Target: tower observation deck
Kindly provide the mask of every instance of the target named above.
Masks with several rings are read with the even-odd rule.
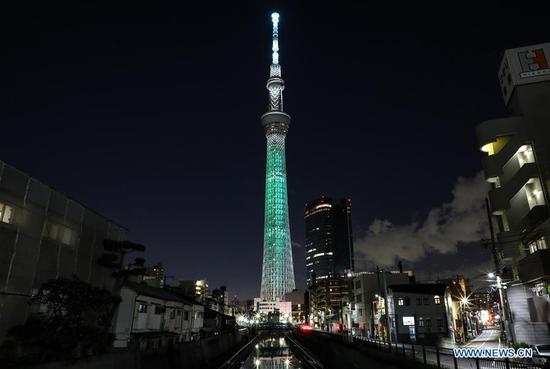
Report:
[[[278,34],[279,14],[274,12],[271,16],[273,27],[272,50],[272,62],[270,66],[270,75],[266,85],[269,95],[269,104],[268,111],[261,116],[261,122],[264,128],[267,141],[266,179],[265,192],[265,212],[261,298],[270,301],[284,300],[285,294],[292,291],[295,287],[288,209],[288,204],[285,150],[285,140],[291,117],[283,111],[283,97],[284,83],[279,62],[279,49]]]

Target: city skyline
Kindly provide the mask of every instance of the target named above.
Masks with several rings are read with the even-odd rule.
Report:
[[[131,239],[148,246],[144,255],[149,265],[163,261],[168,274],[183,279],[207,277],[212,286],[224,285],[244,298],[257,295],[261,263],[264,150],[257,118],[265,105],[263,81],[270,54],[262,47],[270,36],[265,20],[272,8],[260,4],[240,9],[222,6],[214,12],[201,6],[153,11],[138,7],[129,15],[116,6],[108,12],[100,5],[74,5],[49,18],[35,13],[6,32],[8,56],[4,70],[13,71],[2,90],[6,139],[1,148],[1,159],[74,197],[129,229]],[[353,21],[341,20],[348,11],[321,8],[305,10],[294,5],[279,8],[287,21],[288,50],[282,57],[289,83],[289,109],[300,124],[292,128],[292,146],[288,150],[290,226],[293,231],[297,285],[304,286],[303,204],[320,196],[351,196],[354,200],[354,226],[361,241],[371,226],[388,224],[408,226],[426,220],[431,211],[453,200],[452,189],[465,184],[456,178],[477,178],[481,155],[475,141],[474,127],[482,120],[505,115],[497,78],[498,61],[504,49],[547,41],[543,24],[520,18],[509,30],[499,26],[504,18],[518,9],[488,6],[470,18],[446,16],[445,21],[431,19],[410,35],[409,21],[406,12],[390,14],[381,7],[369,12],[361,6],[349,14]],[[441,271],[459,271],[453,261],[459,255],[471,258],[471,264],[484,262],[473,257],[480,245],[411,257],[411,266],[424,273],[438,273],[425,260],[437,260]],[[381,27],[390,18],[396,26],[391,32]],[[206,22],[193,21],[193,14],[205,15]],[[105,12],[107,19],[99,23],[94,17]],[[329,18],[333,22],[330,30],[323,27]],[[52,52],[46,59],[41,57],[47,49]],[[73,31],[59,36],[59,29]]]

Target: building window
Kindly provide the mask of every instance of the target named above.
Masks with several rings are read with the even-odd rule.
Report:
[[[138,306],[138,312],[141,313],[147,313],[147,304],[141,303],[139,303]]]
[[[363,295],[359,294],[357,295],[356,296],[356,303],[361,303],[362,301],[362,296]]]
[[[529,209],[531,209],[536,206],[543,205],[545,204],[544,196],[542,190],[541,181],[537,178],[530,178],[524,186],[525,194],[527,198]]]
[[[361,287],[361,281],[359,280],[355,282],[355,289],[360,289]]]
[[[493,142],[487,143],[487,144],[481,147],[481,151],[485,152],[490,156],[494,155],[499,153],[500,151],[505,145],[509,140],[511,136],[501,136],[496,138],[497,139]]]
[[[203,312],[196,312],[195,317],[195,319],[202,319],[203,317]]]
[[[518,150],[515,155],[518,161],[520,168],[525,164],[528,163],[535,163],[533,150],[531,145],[522,145]]]
[[[431,318],[427,318],[425,321],[426,328],[427,327],[431,327],[432,325],[432,323]]]
[[[429,305],[429,301],[428,297],[423,297],[423,304],[425,305]]]
[[[547,248],[545,239],[544,237],[540,237],[540,238],[536,240],[529,244],[529,252],[532,253],[536,252],[536,251],[545,249]]]
[[[423,317],[419,317],[418,320],[418,326],[420,327],[424,327],[424,321]]]
[[[155,305],[154,313],[155,315],[159,315],[162,314],[163,310],[163,307],[158,305]]]
[[[65,226],[55,223],[48,221],[46,225],[46,237],[64,244],[67,245],[75,245],[77,237],[75,231]]]
[[[0,203],[0,220],[1,222],[10,224],[13,223],[13,219],[14,211],[13,207]]]
[[[189,312],[187,311],[184,312],[184,318],[182,319],[186,320],[189,320]]]
[[[437,319],[437,326],[438,328],[442,328],[443,326],[443,320],[441,319]]]
[[[169,314],[169,318],[173,320],[174,318],[175,320],[176,315],[176,311],[173,309],[171,309]]]
[[[177,310],[177,316],[181,316],[181,310]]]
[[[408,297],[406,297],[404,298],[405,306],[409,306],[410,304],[410,298]]]
[[[434,304],[436,305],[440,305],[441,303],[441,299],[439,295],[435,295],[434,298]]]
[[[398,304],[399,306],[403,306],[404,304],[404,299],[401,297],[399,297],[398,300]]]
[[[360,316],[363,316],[363,310],[361,307],[358,311],[358,315]]]
[[[415,300],[417,301],[417,305],[422,305],[422,299],[423,298],[419,297]]]

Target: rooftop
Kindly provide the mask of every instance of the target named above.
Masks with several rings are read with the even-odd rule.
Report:
[[[387,287],[394,292],[406,292],[420,294],[444,294],[447,287],[447,285],[443,284],[400,284],[396,285],[392,285]]]

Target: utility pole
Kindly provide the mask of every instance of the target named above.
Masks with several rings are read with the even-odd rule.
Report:
[[[386,270],[382,268],[381,273],[382,271],[382,276],[384,295],[384,300],[386,317],[386,321],[388,332],[388,342],[390,346],[392,343],[392,334],[390,313],[389,309],[387,285],[386,274]]]
[[[498,290],[501,309],[502,321],[504,327],[501,327],[501,331],[503,332],[505,337],[505,341],[513,341],[511,322],[509,319],[508,310],[506,306],[507,299],[505,297],[503,291],[502,280],[501,276],[502,270],[500,259],[496,245],[495,236],[490,208],[490,204],[488,198],[486,198],[485,201],[491,239],[491,249],[493,254],[496,270],[496,286]]]

